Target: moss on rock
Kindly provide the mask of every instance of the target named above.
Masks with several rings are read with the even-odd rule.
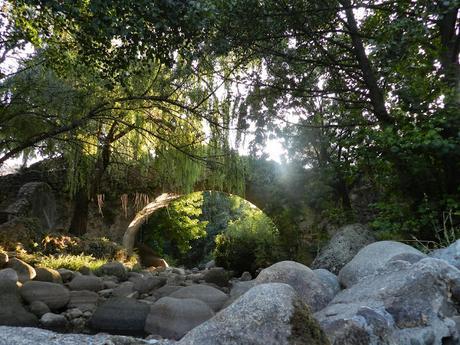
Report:
[[[299,300],[294,303],[294,311],[290,319],[291,329],[290,344],[295,345],[331,345],[327,337],[314,317],[310,309],[306,304]]]

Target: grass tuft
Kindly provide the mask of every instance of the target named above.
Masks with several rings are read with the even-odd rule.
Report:
[[[98,270],[102,265],[106,264],[110,260],[104,259],[97,259],[90,255],[86,255],[82,254],[78,255],[61,254],[61,255],[54,256],[52,255],[42,256],[38,258],[37,265],[40,266],[55,269],[61,268],[65,268],[70,270],[77,271],[83,267],[87,267],[94,271]]]

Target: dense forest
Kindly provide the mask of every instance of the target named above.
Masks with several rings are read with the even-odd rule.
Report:
[[[78,236],[87,231],[88,207],[102,195],[140,192],[154,195],[164,191],[184,194],[199,190],[217,190],[245,196],[248,179],[264,187],[267,203],[261,205],[279,229],[281,240],[295,246],[302,235],[290,224],[306,209],[316,216],[310,240],[321,241],[328,223],[338,226],[363,219],[363,212],[371,214],[366,220],[381,238],[416,241],[430,247],[455,240],[459,232],[460,206],[460,32],[458,0],[428,1],[381,1],[347,0],[306,1],[290,0],[151,0],[78,1],[4,0],[0,14],[0,166],[14,157],[53,159],[66,168],[66,191],[75,203],[69,231]],[[286,153],[280,166],[267,160],[266,141],[276,139],[283,143]],[[363,188],[373,198],[364,209],[355,205],[354,195]]]

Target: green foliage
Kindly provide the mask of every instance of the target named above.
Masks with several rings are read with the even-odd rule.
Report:
[[[70,270],[77,271],[83,267],[87,267],[94,271],[98,270],[100,267],[111,260],[105,259],[97,259],[90,255],[86,255],[82,254],[78,255],[62,254],[55,256],[51,255],[45,256],[41,256],[37,257],[36,261],[36,265],[43,267],[52,268],[52,269],[65,268]]]
[[[143,241],[161,255],[168,253],[182,254],[190,250],[190,241],[206,236],[205,230],[207,222],[200,221],[199,217],[202,212],[203,197],[202,193],[192,193],[173,202],[166,208],[160,210],[154,214],[143,228],[143,233],[145,237]]]
[[[240,219],[230,222],[226,231],[216,236],[216,247],[213,254],[217,265],[235,271],[238,275],[245,271],[249,271],[253,273],[259,268],[269,266],[278,260],[280,255],[279,250],[279,234],[274,224],[262,211],[254,209],[247,209]]]
[[[334,225],[353,220],[365,221],[349,196],[366,181],[376,197],[374,226],[382,235],[406,238],[416,236],[423,241],[437,240],[432,224],[438,222],[445,210],[453,210],[452,221],[455,227],[460,221],[457,213],[460,196],[460,128],[458,55],[458,0],[377,2],[273,0],[139,1],[57,1],[21,0],[9,2],[11,10],[0,18],[12,22],[0,35],[10,48],[30,41],[41,51],[19,74],[1,79],[0,138],[0,159],[26,154],[63,155],[69,163],[69,188],[72,193],[82,190],[91,198],[117,184],[131,189],[134,181],[150,190],[166,189],[183,193],[192,191],[197,185],[242,194],[247,180],[254,190],[263,190],[260,204],[280,226],[285,245],[305,236],[297,230],[301,211],[309,207]],[[249,127],[254,138],[249,148],[256,157],[263,157],[264,144],[273,135],[284,139],[292,163],[283,170],[264,162],[259,164],[241,159],[230,144],[233,124],[239,129],[235,141],[240,142]],[[183,252],[192,238],[195,224],[183,220],[188,236],[174,238]],[[295,257],[303,249],[295,248],[288,254]],[[315,229],[320,239],[321,227]]]
[[[199,218],[201,222],[206,222],[206,236],[189,242],[191,247],[189,251],[178,258],[178,263],[190,267],[198,266],[207,262],[212,259],[212,253],[215,247],[215,237],[226,230],[229,222],[239,219],[247,208],[249,204],[243,199],[237,196],[220,192],[206,191],[203,195],[202,213]]]
[[[91,256],[97,259],[102,259],[123,261],[127,259],[127,254],[124,248],[119,244],[104,237],[78,237],[56,234],[46,234],[33,250],[45,255],[82,255]]]
[[[212,2],[196,1],[157,1],[141,0],[136,2],[118,1],[105,2],[101,1],[48,1],[23,0],[14,2],[13,21],[24,37],[37,46],[47,48],[47,58],[55,65],[64,65],[67,54],[75,56],[93,72],[101,73],[115,79],[125,76],[127,66],[131,66],[133,61],[148,60],[154,57],[171,66],[177,59],[177,50],[189,55],[196,54],[200,43],[206,35],[206,26],[213,14]]]
[[[405,198],[396,199],[375,204],[376,214],[376,219],[370,224],[376,231],[377,236],[381,239],[407,240],[410,241],[415,240],[419,243],[426,243],[428,248],[447,246],[454,241],[459,238],[457,220],[460,214],[459,209],[459,205],[454,199],[447,199],[440,202],[437,200],[431,202],[426,196],[421,204],[415,203],[409,204]]]
[[[259,267],[267,265],[279,257],[280,248],[280,241],[278,231],[273,223],[264,213],[242,198],[237,196],[220,192],[206,191],[207,192],[193,193],[181,198],[170,204],[169,208],[157,211],[142,228],[142,240],[162,256],[166,256],[176,264],[188,267],[195,267],[204,263],[217,253],[220,260],[228,260],[223,265],[239,272],[240,268],[235,267],[240,263],[234,262],[222,252],[228,252],[246,262],[240,270],[254,270]]]

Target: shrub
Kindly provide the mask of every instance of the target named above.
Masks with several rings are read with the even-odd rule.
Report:
[[[382,202],[373,205],[377,212],[377,215],[371,225],[380,240],[389,239],[403,241],[415,241],[419,243],[425,243],[429,249],[440,247],[447,245],[458,238],[458,229],[460,222],[460,204],[454,200],[449,198],[434,201],[430,200],[425,196],[422,202],[412,203],[396,198]]]
[[[104,237],[99,238],[83,238],[80,244],[81,250],[84,254],[93,256],[99,259],[111,259],[121,261],[127,260],[127,252],[122,246],[115,242],[113,242]]]
[[[258,268],[269,266],[278,260],[279,256],[279,247],[278,249],[279,237],[278,232],[272,221],[260,210],[251,209],[241,218],[235,221],[230,222],[227,230],[223,233],[216,236],[216,247],[214,251],[214,255],[217,265],[233,271],[238,274],[247,271],[254,273]]]
[[[82,238],[58,234],[47,234],[42,239],[38,249],[45,255],[70,255],[68,254],[78,255],[82,254],[92,256],[99,259],[111,259],[119,261],[125,261],[127,258],[127,252],[122,246],[104,237],[96,238],[82,237]]]
[[[48,234],[43,237],[41,243],[41,247],[42,253],[47,255],[54,254],[66,253],[73,249],[80,246],[80,239],[76,237],[60,235],[58,234]]]

